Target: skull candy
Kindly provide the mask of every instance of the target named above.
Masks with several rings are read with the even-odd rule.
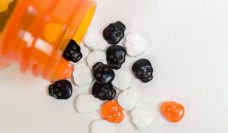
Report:
[[[118,45],[115,45],[111,46],[107,49],[106,54],[106,58],[108,63],[111,68],[115,69],[119,69],[125,61],[126,54],[126,50],[122,47]]]
[[[79,45],[73,40],[70,40],[70,41],[67,46],[63,54],[64,59],[68,60],[66,61],[71,61],[75,63],[81,60],[82,56],[81,49]]]
[[[145,83],[151,81],[153,78],[153,69],[151,64],[149,60],[145,59],[141,59],[137,61],[133,64],[133,65],[132,69],[134,73],[135,76],[143,82]]]
[[[49,95],[57,99],[67,99],[71,97],[72,93],[72,86],[70,82],[66,80],[59,80],[61,81],[57,81],[53,84],[49,86]]]
[[[110,83],[113,79],[114,79],[115,75],[114,71],[110,68],[111,67],[107,65],[100,62],[97,63],[93,66],[94,76],[97,82],[97,83],[102,84]]]
[[[112,23],[107,27],[104,29],[103,34],[104,38],[108,43],[113,44],[118,44],[124,36],[124,31],[126,30],[126,26],[121,22],[119,21],[115,23]]]
[[[115,98],[116,94],[116,90],[114,89],[112,84],[110,83],[105,84],[101,84],[95,83],[93,86],[92,91],[92,95],[97,98],[101,100],[113,100]]]
[[[104,119],[110,122],[115,123],[119,123],[124,119],[124,115],[122,110],[123,110],[121,106],[115,101],[109,101],[105,103],[104,103],[102,107],[101,108],[101,115],[103,118]]]

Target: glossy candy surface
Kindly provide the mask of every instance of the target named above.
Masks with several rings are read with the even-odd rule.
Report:
[[[97,83],[102,84],[110,83],[113,79],[114,79],[115,75],[114,71],[110,68],[111,67],[107,65],[100,62],[96,63],[93,67],[94,76],[97,82]]]
[[[176,102],[172,101],[166,101],[168,102],[163,102],[160,108],[160,111],[164,118],[166,118],[168,121],[173,122],[179,122],[183,117],[185,113],[185,111],[184,106]]]
[[[140,90],[140,89],[131,88],[126,90],[125,90],[120,93],[117,100],[118,100],[118,102],[122,108],[128,111],[134,109],[135,107],[139,102],[142,98],[143,96],[141,91]]]
[[[81,49],[79,45],[73,40],[70,40],[70,41],[65,50],[63,54],[64,59],[68,60],[66,61],[71,61],[75,63],[79,61],[80,61],[80,60],[82,57]]]
[[[121,41],[124,36],[124,31],[126,30],[126,26],[121,22],[119,21],[115,23],[112,23],[105,28],[103,32],[104,39],[109,43],[112,44],[117,44]]]
[[[137,61],[133,64],[133,65],[132,69],[135,76],[143,82],[145,83],[151,81],[153,78],[153,69],[151,64],[149,60],[147,59],[141,59]]]
[[[71,97],[72,93],[72,86],[70,82],[66,80],[59,80],[61,81],[56,81],[55,83],[50,85],[49,88],[49,95],[57,99],[67,99]]]
[[[78,63],[76,66],[75,64],[75,68],[72,76],[73,76],[74,81],[77,86],[84,86],[90,84],[93,80],[93,76],[92,72],[88,66],[84,63],[80,63],[82,62]]]
[[[106,57],[108,65],[113,69],[120,69],[122,65],[125,61],[126,54],[126,50],[121,46],[117,45],[113,45],[109,47],[106,52]]]
[[[93,86],[92,91],[92,95],[97,98],[101,100],[113,100],[115,98],[116,94],[116,90],[114,89],[112,84],[111,83],[103,84],[95,83]]]
[[[139,56],[146,50],[147,43],[143,36],[142,36],[138,33],[136,32],[135,34],[134,32],[129,34],[126,37],[125,48],[126,46],[127,53],[130,57],[134,57]]]
[[[87,48],[93,51],[96,50],[105,50],[108,45],[106,41],[104,40],[102,35],[100,34],[98,30],[92,30],[88,31],[84,39],[84,43]]]
[[[144,129],[150,126],[153,121],[154,117],[154,116],[153,112],[154,113],[149,107],[144,105],[139,105],[141,106],[138,106],[133,110],[131,112],[132,121],[135,127],[140,130]]]
[[[115,101],[109,101],[105,103],[104,103],[101,108],[101,114],[102,118],[103,118],[108,121],[111,122],[115,123],[119,123],[124,119],[124,115],[122,111],[122,107]]]
[[[132,76],[130,72],[125,70],[117,70],[119,71],[115,71],[115,77],[112,83],[114,87],[115,86],[117,89],[121,90],[125,90],[129,88],[132,82]]]

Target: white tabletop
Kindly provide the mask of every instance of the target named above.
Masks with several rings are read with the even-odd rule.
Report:
[[[98,8],[91,27],[101,30],[109,23],[119,20],[124,22],[128,28],[127,33],[134,31],[139,31],[146,37],[149,43],[149,50],[139,58],[146,57],[150,59],[154,67],[154,80],[148,84],[138,84],[146,93],[143,101],[149,106],[151,106],[151,110],[156,112],[161,101],[173,99],[179,101],[185,105],[186,109],[186,114],[183,120],[177,124],[173,124],[166,121],[158,114],[151,126],[141,131],[136,130],[130,122],[128,116],[125,121],[117,126],[117,133],[198,133],[228,133],[228,127],[228,51],[228,0],[98,0]],[[34,78],[29,74],[22,75],[19,71],[18,66],[13,65],[0,72],[0,133],[89,133],[89,126],[91,121],[100,118],[97,113],[85,115],[78,114],[75,110],[73,104],[76,95],[88,90],[88,87],[80,88],[74,86],[74,93],[71,99],[64,101],[60,101],[48,96],[47,91],[48,82],[38,78]]]

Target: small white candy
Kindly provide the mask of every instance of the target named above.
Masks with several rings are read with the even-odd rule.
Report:
[[[141,98],[142,100],[142,95],[141,91],[140,91],[136,89],[127,89],[129,90],[125,90],[121,93],[120,94],[118,97],[118,102],[122,108],[124,108],[126,110],[130,110],[134,109],[134,108],[139,102]]]
[[[76,100],[76,104],[75,102],[77,110],[80,113],[89,113],[94,112],[98,110],[99,110],[101,103],[102,102],[98,99],[93,97],[92,95],[82,94],[81,96],[80,94]]]
[[[84,40],[85,46],[91,50],[105,50],[108,45],[106,41],[105,41],[100,33],[96,30],[90,30],[85,36]]]
[[[102,63],[106,64],[106,56],[104,52],[102,51],[101,51],[97,50],[99,51],[94,51],[90,53],[87,57],[87,62],[89,67],[92,69],[94,65],[98,62],[102,62]]]
[[[81,86],[87,85],[91,83],[93,80],[93,75],[90,69],[86,64],[82,62],[83,63],[80,63],[76,65],[75,64],[75,68],[73,74],[74,81],[76,85]]]
[[[128,89],[131,83],[132,79],[131,73],[127,71],[123,70],[117,70],[119,71],[115,71],[115,77],[112,83],[113,85],[114,86],[120,90],[124,90]]]
[[[127,35],[125,45],[127,52],[128,55],[132,57],[138,56],[142,54],[145,50],[146,45],[146,41],[140,34],[136,33],[131,33]]]
[[[115,125],[106,121],[107,120],[97,120],[93,122],[91,126],[91,133],[115,133]]]
[[[141,129],[140,130],[145,128],[149,126],[152,123],[153,119],[153,115],[152,110],[149,110],[151,109],[145,106],[139,106],[135,108],[131,113],[132,121],[137,129]]]

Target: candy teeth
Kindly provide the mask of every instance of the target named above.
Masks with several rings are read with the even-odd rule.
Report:
[[[131,33],[127,35],[126,38],[125,46],[127,51],[127,54],[132,57],[138,56],[142,54],[145,51],[146,47],[146,43],[147,45],[146,41],[140,34],[136,33]]]
[[[80,63],[76,65],[75,68],[74,73],[73,71],[73,76],[75,84],[79,86],[84,86],[90,84],[93,80],[93,75],[89,67],[84,63]]]
[[[91,69],[92,69],[94,65],[98,62],[101,62],[105,64],[107,63],[106,60],[106,56],[104,52],[99,50],[95,51],[94,51],[90,53],[87,57],[87,61],[88,65],[90,68]]]
[[[86,94],[82,94],[81,96],[80,94],[76,100],[76,103],[75,104],[78,112],[81,113],[89,113],[94,112],[98,110],[99,110],[101,103],[101,101],[95,98],[91,95]]]
[[[126,110],[130,110],[134,109],[134,108],[139,102],[142,97],[142,93],[139,90],[135,89],[129,89],[127,90],[126,90],[121,93],[120,94],[118,97],[118,102],[122,108],[124,108]]]
[[[91,126],[91,133],[115,133],[115,129],[116,131],[115,126],[115,125],[106,121],[107,120],[97,120],[93,122]]]
[[[135,108],[131,113],[132,121],[136,128],[140,130],[141,130],[148,127],[152,122],[153,120],[153,114],[151,110],[146,106],[139,106]]]
[[[106,41],[104,40],[102,36],[98,31],[94,30],[90,30],[86,35],[84,40],[85,46],[89,49],[93,51],[94,50],[104,50],[106,49],[108,45]]]
[[[115,77],[112,83],[114,84],[112,85],[116,87],[116,88],[120,90],[124,90],[128,89],[131,84],[132,80],[132,78],[131,73],[125,70],[117,70],[119,71],[115,71]]]

